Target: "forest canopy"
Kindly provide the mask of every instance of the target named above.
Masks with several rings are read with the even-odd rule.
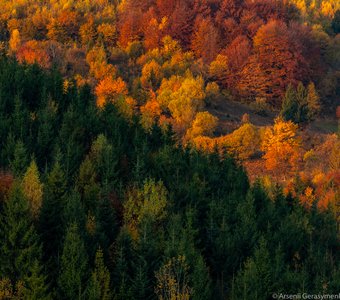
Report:
[[[339,230],[340,172],[340,96],[340,3],[335,0],[174,0],[14,1],[0,0],[0,299],[233,299],[271,299],[273,294],[337,294],[340,289]]]

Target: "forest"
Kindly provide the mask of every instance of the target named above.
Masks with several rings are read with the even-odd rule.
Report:
[[[340,289],[340,2],[335,0],[60,0],[0,0],[0,299],[54,299],[127,300],[131,299],[189,300],[229,299],[234,300],[272,299],[281,295],[338,295]]]

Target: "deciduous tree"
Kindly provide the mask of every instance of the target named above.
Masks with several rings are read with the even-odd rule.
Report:
[[[290,121],[286,122],[279,118],[276,119],[273,127],[267,128],[265,133],[264,138],[262,145],[262,149],[265,153],[264,158],[266,161],[266,165],[267,169],[271,170],[277,175],[281,174],[286,175],[291,171],[296,169],[298,165],[300,150],[300,139],[298,136],[298,128],[295,124]]]

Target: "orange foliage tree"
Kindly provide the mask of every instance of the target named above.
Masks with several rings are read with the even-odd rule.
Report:
[[[47,26],[48,30],[47,36],[51,39],[57,41],[66,43],[76,39],[79,33],[79,16],[76,11],[71,11],[63,10],[56,18],[52,19],[51,23]]]
[[[299,157],[301,144],[301,141],[298,135],[298,126],[291,121],[287,122],[280,118],[276,118],[275,122],[273,127],[268,127],[265,132],[262,144],[262,149],[265,153],[264,158],[266,162],[266,168],[273,171],[277,175],[288,175],[289,172],[295,170],[299,161]]]
[[[46,49],[44,42],[41,42],[33,40],[25,43],[20,48],[17,53],[16,56],[19,62],[25,62],[31,64],[35,63],[39,64],[42,68],[47,68],[51,67],[51,60]]]
[[[197,57],[201,58],[205,63],[209,63],[214,60],[216,56],[219,51],[219,47],[220,37],[217,30],[213,24],[210,18],[208,19],[203,19],[199,22],[198,22],[196,31],[194,33],[192,40],[191,47]]]
[[[100,40],[104,42],[104,43],[107,47],[111,47],[117,44],[117,29],[115,25],[114,24],[104,23],[99,25],[98,24],[97,30],[99,37]]]
[[[295,75],[298,66],[290,47],[289,35],[287,25],[281,21],[273,20],[262,26],[258,31],[254,39],[254,53],[250,58],[248,62],[243,69],[241,73],[241,79],[238,85],[239,90],[243,95],[254,98],[259,97],[267,99],[274,104],[280,100],[284,93],[288,84],[296,82]]]
[[[107,76],[99,82],[95,89],[95,93],[97,97],[97,106],[100,107],[104,107],[107,102],[113,102],[120,96],[124,96],[128,94],[128,91],[126,83],[120,78],[116,79],[116,80],[111,77],[112,76]]]

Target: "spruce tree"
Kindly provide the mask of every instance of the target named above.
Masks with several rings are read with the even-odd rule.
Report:
[[[313,121],[317,116],[320,112],[321,108],[320,99],[319,95],[315,87],[314,83],[310,83],[307,88],[307,95],[306,99],[307,103],[307,110],[308,108],[307,116],[309,121]]]
[[[240,271],[236,279],[236,288],[238,295],[237,299],[252,299],[257,300],[268,299],[270,296],[272,284],[272,276],[271,262],[269,252],[267,246],[267,242],[261,237],[258,247],[255,252],[254,256],[247,261],[244,266],[244,270]]]
[[[293,86],[290,84],[287,88],[285,95],[282,102],[281,116],[287,121],[290,120],[294,121],[298,108],[298,104],[296,98],[296,92]]]
[[[32,264],[31,270],[30,274],[25,277],[23,281],[24,282],[24,286],[23,293],[24,299],[31,300],[47,300],[52,299],[49,291],[49,287],[46,283],[47,279],[47,277],[43,275],[43,268],[41,264],[40,264],[38,260],[35,260]]]
[[[5,203],[4,210],[0,223],[0,238],[2,242],[0,249],[0,277],[9,279],[13,284],[21,282],[23,286],[23,298],[30,300],[50,299],[46,282],[46,278],[43,274],[43,268],[41,264],[42,254],[38,236],[35,230],[30,212],[30,206],[23,194],[19,184],[15,183],[11,191],[9,198]]]
[[[61,299],[81,299],[84,295],[86,283],[88,268],[88,261],[87,254],[85,248],[84,242],[81,237],[79,233],[77,224],[71,223],[67,229],[62,252],[60,269],[58,281],[58,286]]]
[[[95,260],[95,266],[90,279],[89,287],[87,292],[89,300],[106,300],[111,299],[110,284],[110,274],[107,268],[104,263],[103,251],[99,248],[96,253]]]
[[[29,161],[28,159],[27,152],[26,148],[24,144],[21,140],[18,140],[15,145],[13,156],[13,157],[10,161],[9,165],[12,172],[15,177],[21,177],[25,171],[28,166]]]
[[[44,261],[49,263],[49,273],[51,281],[54,282],[57,276],[57,272],[58,260],[64,228],[63,217],[63,211],[65,204],[66,190],[67,192],[66,181],[63,171],[59,162],[58,161],[54,164],[53,168],[47,177],[47,181],[44,187],[44,196],[40,214],[39,225],[39,232],[42,238],[44,249]]]
[[[22,191],[18,183],[15,183],[8,199],[5,203],[0,225],[1,228],[0,233],[2,242],[0,248],[1,252],[0,257],[1,257],[0,272],[1,277],[7,277],[14,282],[27,276],[32,266],[31,264],[41,255],[41,248],[39,242],[37,233],[36,233],[30,213],[30,209],[29,204]]]

